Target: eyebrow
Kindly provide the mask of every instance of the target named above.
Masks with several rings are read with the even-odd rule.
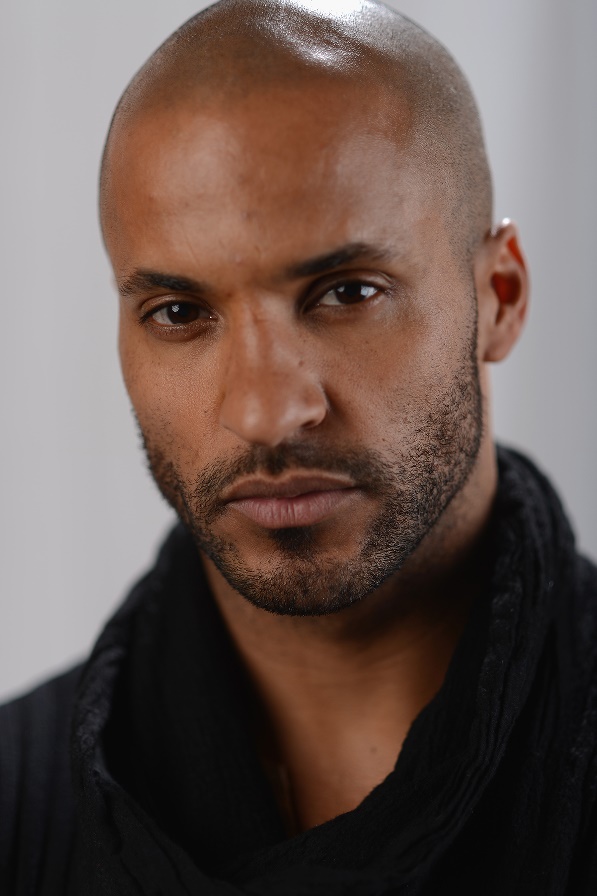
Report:
[[[311,276],[315,276],[359,260],[365,260],[379,262],[387,262],[396,253],[387,248],[376,246],[362,242],[354,242],[338,248],[329,253],[291,265],[285,272],[288,279],[298,279]]]
[[[207,285],[193,279],[181,276],[140,269],[135,271],[129,276],[118,282],[118,290],[124,297],[131,296],[149,290],[157,288],[175,292],[204,292],[209,291]]]
[[[381,262],[386,262],[395,255],[395,252],[387,248],[361,242],[353,242],[340,247],[326,254],[292,264],[284,270],[285,278],[292,280],[319,275],[359,260]],[[118,283],[119,293],[126,298],[155,288],[180,293],[209,294],[212,290],[209,284],[183,276],[142,269],[138,269]]]

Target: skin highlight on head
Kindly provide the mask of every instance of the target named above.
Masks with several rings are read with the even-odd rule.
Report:
[[[301,795],[297,824],[308,827],[356,804],[388,771],[411,721],[438,689],[479,583],[479,549],[497,485],[489,414],[488,362],[504,358],[520,333],[526,302],[526,276],[512,223],[491,230],[491,188],[478,117],[467,83],[444,49],[416,26],[381,5],[365,2],[341,13],[294,3],[248,3],[232,1],[209,7],[171,37],[133,80],[116,111],[102,165],[101,222],[121,294],[120,347],[123,371],[156,482],[196,538],[216,600],[267,710],[275,742]]]
[[[367,109],[370,124],[377,115],[379,125],[388,127],[396,140],[407,138],[423,162],[428,176],[437,178],[435,186],[450,196],[459,250],[464,252],[468,261],[491,224],[492,186],[477,107],[466,78],[445,48],[416,24],[379,2],[335,3],[255,2],[251,0],[222,0],[191,18],[161,46],[135,76],[121,98],[114,115],[102,162],[100,198],[104,223],[109,213],[104,187],[113,136],[138,116],[172,109],[179,97],[183,103],[192,95],[203,108],[243,101],[253,92],[277,88],[294,93],[310,83],[316,87],[322,79],[332,81],[354,98],[359,87],[375,91],[376,102]]]

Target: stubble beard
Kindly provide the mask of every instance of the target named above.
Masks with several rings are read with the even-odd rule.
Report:
[[[476,356],[476,318],[470,329],[466,351],[454,377],[426,413],[412,435],[407,453],[390,462],[374,450],[361,448],[339,448],[315,439],[283,444],[274,448],[253,446],[234,460],[214,462],[190,482],[147,432],[140,430],[149,467],[158,488],[189,530],[198,548],[205,552],[231,586],[255,606],[278,615],[319,616],[337,612],[366,597],[403,566],[466,483],[479,455],[483,426],[483,407]],[[218,496],[239,477],[259,473],[273,476],[292,469],[313,469],[349,476],[380,508],[364,537],[360,551],[354,557],[328,557],[318,547],[319,525],[263,531],[268,568],[257,572],[248,569],[236,544],[216,535],[213,527],[224,510]]]

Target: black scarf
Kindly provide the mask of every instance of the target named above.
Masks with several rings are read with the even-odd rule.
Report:
[[[499,487],[491,533],[492,554],[485,593],[479,597],[439,692],[413,723],[393,771],[355,810],[289,839],[251,736],[251,694],[206,585],[199,558],[187,533],[178,526],[167,540],[154,570],[137,586],[101,636],[86,667],[77,698],[73,739],[74,774],[79,818],[72,892],[94,896],[240,896],[381,896],[385,894],[554,894],[597,892],[596,825],[597,690],[594,671],[597,576],[594,568],[575,554],[572,535],[557,498],[546,479],[523,457],[501,450]]]

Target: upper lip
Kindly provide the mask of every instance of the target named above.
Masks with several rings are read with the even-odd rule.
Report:
[[[313,492],[336,490],[356,487],[355,483],[345,477],[334,476],[329,474],[295,474],[281,479],[255,477],[244,479],[225,491],[223,498],[223,502],[254,498],[290,498]]]

